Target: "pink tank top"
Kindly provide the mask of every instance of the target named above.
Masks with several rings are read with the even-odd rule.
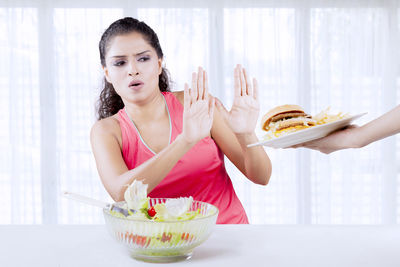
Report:
[[[200,141],[180,159],[164,179],[149,193],[149,197],[156,198],[168,198],[187,197],[191,196],[196,200],[210,203],[218,207],[219,211],[217,223],[224,224],[247,224],[248,220],[244,209],[234,190],[232,183],[226,171],[224,163],[224,155],[212,138],[206,137]],[[121,109],[118,113],[118,117],[121,129],[122,137],[122,149],[123,157],[128,169],[132,169],[140,165],[155,155],[155,154],[145,143],[133,122],[126,113],[125,109]],[[171,92],[162,92],[165,99],[169,116],[170,126],[170,142],[171,144],[182,130],[183,114],[183,106]]]

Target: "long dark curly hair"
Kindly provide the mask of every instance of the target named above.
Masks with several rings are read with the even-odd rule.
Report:
[[[135,32],[140,33],[143,37],[155,50],[159,59],[163,59],[163,53],[156,33],[148,25],[143,22],[131,17],[125,17],[114,22],[107,28],[103,34],[99,43],[100,60],[103,67],[106,66],[105,56],[111,42],[114,37]],[[98,120],[111,116],[117,113],[120,109],[124,107],[124,104],[121,98],[116,92],[112,84],[110,83],[104,78],[102,89],[96,108]],[[159,76],[159,88],[161,92],[170,91],[170,83],[168,71],[163,66],[162,72]]]

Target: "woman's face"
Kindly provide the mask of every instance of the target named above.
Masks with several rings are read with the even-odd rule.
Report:
[[[162,60],[158,58],[157,54],[154,48],[144,39],[140,33],[134,32],[128,34],[116,36],[112,41],[106,54],[106,66],[103,68],[107,81],[112,84],[118,94],[124,102],[143,102],[147,100],[149,96],[159,91],[158,81],[162,70]]]

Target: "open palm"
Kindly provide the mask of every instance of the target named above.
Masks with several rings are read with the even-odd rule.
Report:
[[[198,73],[192,73],[192,89],[185,83],[184,98],[183,127],[182,133],[185,139],[190,143],[195,143],[204,138],[209,136],[213,120],[214,100],[209,97],[208,90],[208,84],[207,73],[200,67]]]
[[[230,111],[227,111],[220,101],[217,104],[220,110],[226,121],[234,133],[240,134],[244,134],[253,132],[256,126],[259,113],[258,88],[257,81],[253,78],[253,87],[249,80],[246,70],[239,65],[237,65],[234,71],[234,99],[232,107]]]

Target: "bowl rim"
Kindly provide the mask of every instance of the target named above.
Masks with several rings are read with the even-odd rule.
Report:
[[[214,208],[214,212],[205,216],[188,220],[176,220],[164,221],[144,220],[132,219],[125,217],[126,218],[120,217],[118,217],[111,214],[110,209],[111,205],[107,206],[103,208],[103,214],[111,217],[117,219],[124,221],[140,222],[149,223],[160,223],[165,224],[178,223],[195,221],[199,221],[204,220],[219,214],[219,208],[214,205],[207,202],[195,200],[193,200],[193,203],[198,202],[196,203],[201,203],[209,205],[213,208]],[[161,200],[176,199],[174,198],[149,198],[152,199],[163,199]],[[118,202],[113,203],[115,204],[122,204],[127,202],[125,201],[120,201]]]

